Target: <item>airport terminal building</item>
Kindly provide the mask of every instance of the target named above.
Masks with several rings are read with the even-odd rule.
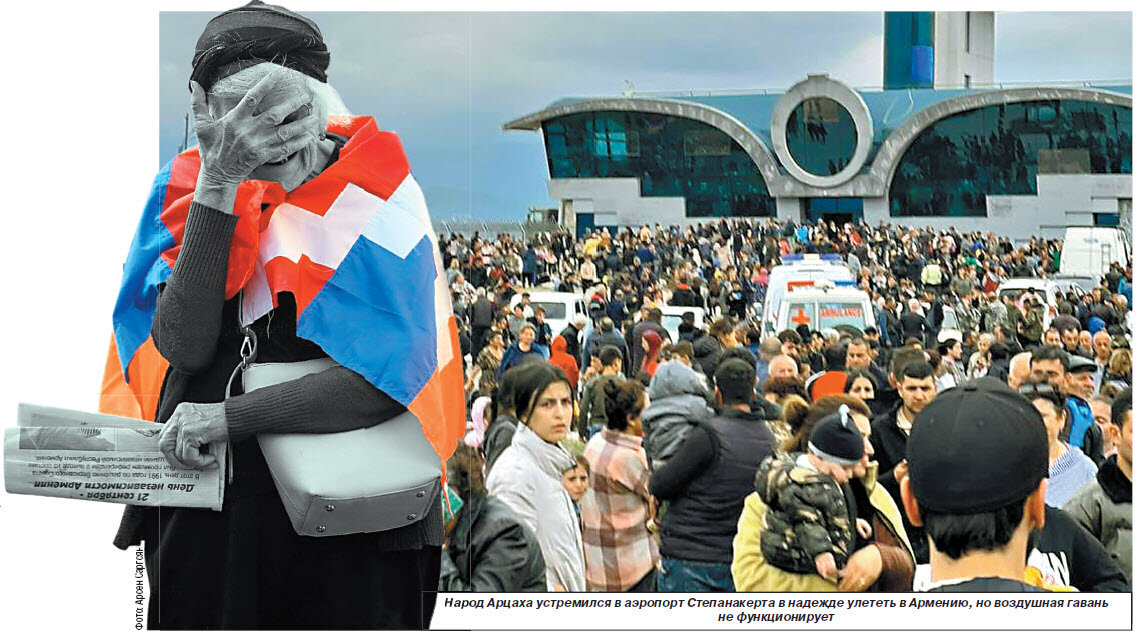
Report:
[[[886,14],[885,89],[858,90],[825,75],[811,75],[782,92],[652,96],[637,95],[565,99],[505,124],[502,129],[540,131],[544,139],[551,197],[560,203],[564,223],[577,229],[644,224],[685,225],[706,217],[774,217],[799,221],[833,220],[990,230],[1018,239],[1033,235],[1060,236],[1067,225],[1114,225],[1129,220],[1132,197],[1132,87],[1128,84],[1078,84],[1019,86],[978,85],[991,80],[994,22],[991,13],[898,12]]]

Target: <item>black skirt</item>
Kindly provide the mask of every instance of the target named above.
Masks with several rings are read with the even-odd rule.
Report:
[[[388,532],[326,537],[299,536],[291,525],[256,438],[230,444],[234,477],[226,486],[223,511],[181,508],[127,508],[117,543],[144,541],[150,592],[148,627],[154,629],[425,629],[431,622],[438,582],[442,539],[440,499],[436,498],[429,516],[419,523]],[[237,362],[241,336],[236,330],[236,300],[229,300],[223,309],[224,324],[214,362],[206,372],[191,378],[171,370],[166,376],[157,420],[166,421],[180,401],[215,402],[224,399],[225,383]],[[322,357],[323,350],[295,336],[295,306],[290,297],[282,297],[270,334],[266,318],[253,325],[264,360],[287,362]]]
[[[433,611],[440,567],[440,547],[427,545],[412,550],[383,550],[377,533],[315,538],[296,534],[273,484],[255,439],[238,444],[233,457],[238,468],[233,482],[228,486],[222,512],[182,508],[149,510],[143,524],[146,560],[150,589],[148,628],[159,629],[426,629]]]

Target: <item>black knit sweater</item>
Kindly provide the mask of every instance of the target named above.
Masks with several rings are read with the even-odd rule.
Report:
[[[224,296],[230,244],[238,217],[192,202],[183,243],[171,276],[161,290],[151,332],[156,348],[171,365],[164,380],[156,421],[165,422],[180,402],[224,402],[235,468],[264,466],[258,447],[247,439],[259,433],[315,433],[344,431],[378,424],[407,410],[350,369],[340,367],[225,399],[225,386],[238,361],[242,336],[239,329],[237,297],[226,301]],[[278,296],[278,307],[251,326],[258,337],[258,363],[295,362],[326,356],[317,345],[296,336],[296,304],[290,293]],[[441,507],[434,507],[421,522],[378,534],[381,549],[392,550],[443,544]],[[128,505],[114,543],[122,549],[139,541],[139,528],[147,510]]]

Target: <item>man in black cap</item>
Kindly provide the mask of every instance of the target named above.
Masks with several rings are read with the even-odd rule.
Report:
[[[908,474],[901,480],[901,494],[905,512],[913,524],[922,526],[929,539],[932,590],[944,592],[1020,592],[1043,591],[1024,582],[1028,542],[1032,530],[1044,527],[1048,466],[1048,451],[1045,426],[1039,412],[1022,396],[997,380],[983,378],[965,382],[935,398],[914,421],[908,444]]]
[[[1066,352],[1054,347],[1042,346],[1033,351],[1031,359],[1031,380],[1037,382],[1046,382],[1066,395],[1066,408],[1070,419],[1065,439],[1070,445],[1080,449],[1098,465],[1104,460],[1102,432],[1095,423],[1088,399],[1072,394],[1070,372],[1074,364],[1080,371],[1088,369],[1092,379],[1095,366],[1092,361],[1081,357],[1072,358]]]

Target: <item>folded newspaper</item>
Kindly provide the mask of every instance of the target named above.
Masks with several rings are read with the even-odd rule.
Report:
[[[158,440],[163,424],[114,416],[25,404],[19,404],[16,428],[6,428],[4,437],[5,489],[10,493],[90,500],[148,506],[208,508],[220,512],[223,500],[227,452],[225,443],[208,445],[218,459],[218,468],[206,470],[176,469],[169,464],[160,449]]]

